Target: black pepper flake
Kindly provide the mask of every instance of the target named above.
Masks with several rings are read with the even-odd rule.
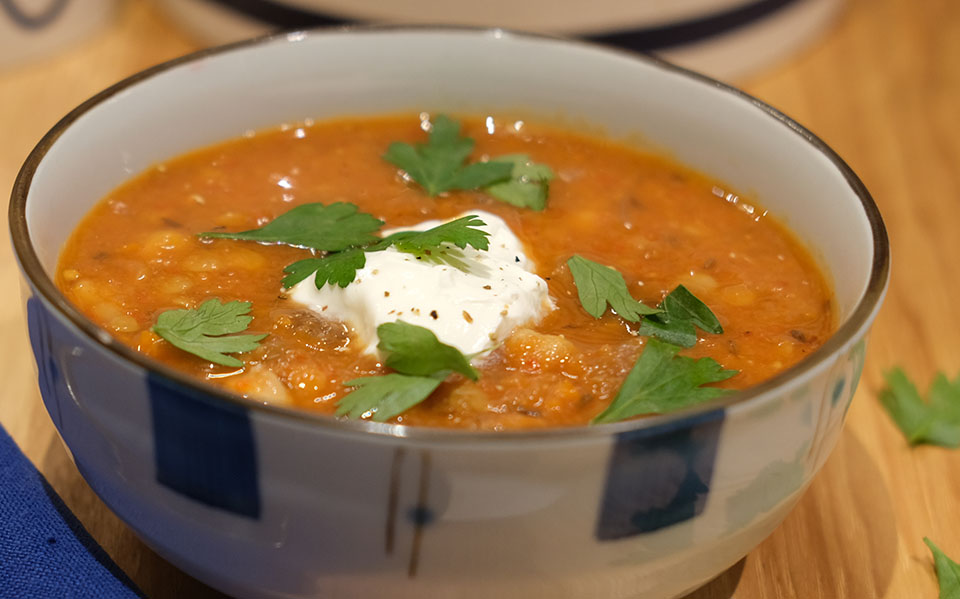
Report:
[[[515,256],[515,262],[518,263],[521,261],[519,257],[517,256]]]
[[[439,319],[438,318],[438,314],[437,310],[433,310],[430,312],[430,316],[435,320]]]

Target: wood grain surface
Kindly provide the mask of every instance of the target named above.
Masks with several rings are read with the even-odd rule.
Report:
[[[893,250],[893,274],[889,294],[870,338],[864,374],[840,443],[795,510],[772,535],[739,564],[689,599],[821,598],[914,599],[938,596],[932,560],[921,538],[928,535],[948,554],[960,560],[960,452],[931,447],[909,448],[877,402],[883,371],[899,363],[925,387],[937,368],[954,375],[960,368],[960,307],[960,272],[955,265],[960,255],[960,59],[960,3],[955,0],[850,0],[840,19],[818,42],[789,62],[738,84],[798,120],[838,151],[868,185],[886,219]],[[175,569],[143,545],[92,493],[67,457],[40,402],[17,289],[19,274],[8,243],[0,244],[0,381],[0,421],[102,546],[151,598],[222,596]],[[125,3],[116,23],[101,35],[50,59],[0,73],[0,189],[10,189],[20,164],[45,131],[72,107],[102,88],[145,67],[200,47],[165,20],[151,3],[138,0]]]

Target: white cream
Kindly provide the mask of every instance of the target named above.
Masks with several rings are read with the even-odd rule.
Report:
[[[345,288],[328,284],[318,291],[312,275],[289,290],[290,297],[326,318],[343,321],[351,327],[368,353],[376,353],[377,337],[376,330],[379,325],[399,320],[430,329],[442,341],[469,355],[492,349],[510,334],[517,326],[538,321],[554,307],[548,294],[546,282],[533,272],[534,266],[523,250],[522,244],[501,218],[483,211],[470,211],[485,223],[484,229],[490,234],[488,251],[476,250],[469,246],[462,251],[463,259],[469,266],[469,272],[444,264],[429,263],[391,247],[383,251],[367,253],[365,267],[357,271],[356,279]],[[425,221],[413,227],[383,231],[384,236],[400,230],[427,230],[445,221]]]

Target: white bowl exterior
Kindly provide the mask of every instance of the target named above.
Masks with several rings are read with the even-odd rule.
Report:
[[[558,2],[554,0],[489,0],[485,2],[447,2],[443,0],[409,0],[390,2],[375,0],[298,0],[279,4],[304,9],[313,15],[357,23],[430,24],[502,27],[540,33],[571,36],[637,35],[637,31],[646,32],[646,40],[657,29],[687,25],[761,4],[744,0],[601,0],[590,2]],[[782,60],[808,44],[826,29],[843,5],[842,0],[804,0],[782,3],[760,16],[728,28],[721,26],[705,34],[675,37],[656,50],[657,54],[679,65],[723,79],[745,76]],[[270,24],[244,15],[244,10],[238,6],[201,0],[163,0],[160,5],[176,23],[206,43],[219,44],[240,40],[274,31]],[[622,46],[631,47],[631,41],[621,41]]]
[[[860,373],[868,321],[838,352],[766,395],[656,430],[550,438],[458,441],[365,434],[169,390],[171,383],[106,350],[35,293],[27,308],[44,401],[84,477],[113,510],[166,558],[201,579],[237,596],[354,597],[386,592],[395,598],[437,593],[453,597],[671,597],[702,583],[737,561],[778,524],[833,448]],[[57,138],[35,172],[28,196],[27,217],[32,242],[49,275],[63,241],[96,201],[131,175],[181,152],[282,122],[399,110],[541,114],[602,127],[612,136],[641,136],[645,143],[756,197],[810,244],[833,277],[841,318],[847,318],[866,290],[873,259],[871,229],[859,199],[837,166],[808,141],[743,97],[658,64],[587,46],[492,31],[395,31],[301,34],[212,55],[174,67],[128,87],[82,115]],[[189,436],[210,422],[222,423],[215,434]],[[226,473],[223,490],[208,481]],[[176,453],[178,448],[197,449],[192,458]],[[253,459],[235,459],[235,447]]]

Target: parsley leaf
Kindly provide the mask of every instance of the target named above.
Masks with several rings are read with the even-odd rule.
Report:
[[[377,330],[379,339],[378,348],[389,353],[384,364],[403,374],[422,376],[430,376],[446,370],[458,372],[475,381],[479,379],[479,374],[469,363],[468,359],[456,348],[440,342],[432,330],[400,321],[380,325]]]
[[[365,377],[347,381],[345,385],[358,388],[339,400],[336,415],[341,416],[345,415],[350,418],[359,418],[369,413],[374,421],[382,422],[400,414],[423,401],[439,386],[443,379],[439,378],[398,374],[388,374],[383,376]]]
[[[659,337],[663,341],[684,347],[693,347],[697,341],[695,326],[715,335],[724,332],[719,321],[709,308],[682,285],[678,285],[671,293],[667,295],[658,307],[659,313],[650,315],[643,320],[638,331],[639,335]]]
[[[383,249],[391,245],[395,246],[398,250],[417,255],[436,248],[440,248],[444,244],[450,244],[462,249],[469,245],[479,250],[487,250],[489,246],[489,232],[479,228],[487,225],[475,215],[467,215],[429,229],[425,231],[402,231],[391,234],[370,248],[371,252]]]
[[[629,373],[612,403],[591,422],[595,424],[614,422],[641,415],[663,413],[673,411],[707,401],[728,394],[731,390],[712,387],[702,387],[702,385],[725,380],[737,374],[737,370],[724,370],[721,365],[711,358],[694,359],[676,355],[681,348],[650,337],[640,356]]]
[[[231,335],[245,330],[253,318],[246,315],[250,310],[251,303],[238,301],[223,303],[213,297],[194,309],[179,309],[166,311],[160,314],[152,330],[176,347],[214,363],[232,367],[241,367],[245,364],[241,360],[224,354],[252,351],[267,334],[243,335]]]
[[[495,183],[486,187],[483,191],[499,200],[517,207],[530,209],[539,211],[545,209],[549,190],[549,183],[554,177],[553,171],[546,165],[533,163],[527,154],[510,154],[491,160],[492,163],[506,162],[512,164],[511,178],[506,181]]]
[[[431,330],[400,321],[380,325],[377,330],[380,341],[377,348],[389,353],[384,363],[398,372],[381,376],[365,377],[347,381],[345,385],[358,388],[339,400],[337,414],[355,418],[370,414],[374,421],[384,421],[398,415],[425,400],[451,372],[458,372],[473,380],[478,380],[479,374],[469,363],[468,358],[455,348],[439,341]]]
[[[393,245],[399,251],[412,254],[419,259],[438,264],[444,263],[465,271],[470,270],[463,253],[457,248],[464,249],[468,245],[479,250],[487,250],[489,246],[489,232],[479,228],[486,225],[476,215],[468,215],[423,231],[401,231],[380,239],[376,243],[363,248],[353,248],[340,252],[333,252],[322,258],[309,258],[292,263],[283,269],[288,275],[281,282],[287,289],[316,273],[315,282],[318,290],[328,283],[345,287],[355,280],[357,271],[365,266],[365,251],[381,251]]]
[[[479,227],[487,225],[475,215],[468,215],[440,225],[424,231],[402,231],[391,234],[369,248],[369,251],[380,251],[392,245],[399,251],[411,254],[420,259],[438,264],[445,263],[465,271],[469,269],[469,265],[464,261],[464,254],[454,248],[465,249],[467,245],[479,250],[487,251],[489,247],[489,233]]]
[[[339,285],[342,289],[355,280],[357,270],[363,268],[366,262],[365,253],[362,249],[353,248],[342,252],[328,254],[321,258],[310,258],[294,262],[283,269],[288,275],[282,280],[282,284],[286,289],[293,286],[315,273],[315,282],[317,289],[321,289],[326,283]]]
[[[960,599],[960,564],[952,560],[944,553],[928,538],[924,536],[924,541],[933,554],[938,581],[940,590],[939,599]]]
[[[502,162],[481,162],[467,165],[463,164],[473,149],[474,140],[460,136],[460,124],[444,115],[439,115],[433,121],[428,143],[412,145],[396,141],[390,145],[382,158],[402,169],[431,196],[452,190],[470,190],[482,188],[509,178],[513,170],[513,164]]]
[[[617,270],[574,254],[567,262],[574,279],[581,304],[587,312],[596,318],[600,318],[606,310],[608,304],[620,316],[626,320],[633,322],[639,321],[642,315],[658,314],[660,310],[645,305],[631,296],[622,275]]]
[[[246,240],[264,243],[277,243],[323,251],[335,252],[376,242],[378,238],[372,234],[380,229],[384,222],[368,214],[359,212],[357,206],[350,203],[338,202],[326,206],[320,203],[309,203],[298,206],[279,216],[259,229],[237,232],[203,232],[198,235],[202,237]]]
[[[929,401],[924,402],[915,386],[900,368],[896,368],[884,374],[887,385],[880,393],[880,400],[896,424],[901,430],[911,445],[925,443],[954,448],[960,447],[960,375],[951,383],[943,373],[937,373],[928,392]]]

